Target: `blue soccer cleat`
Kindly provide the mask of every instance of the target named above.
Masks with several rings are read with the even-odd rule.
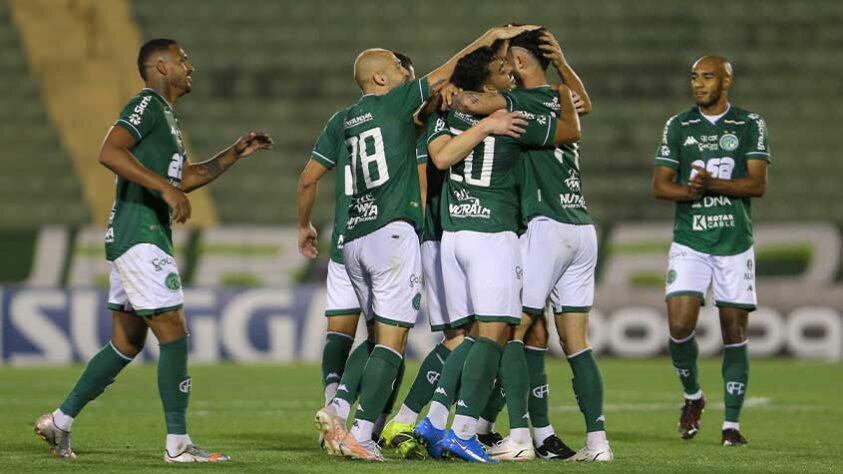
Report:
[[[445,438],[446,431],[435,428],[426,416],[413,430],[414,435],[426,448],[431,457],[438,459],[442,457],[441,441]]]
[[[448,454],[458,457],[469,462],[492,463],[498,463],[499,461],[495,460],[488,456],[482,445],[475,436],[468,440],[464,440],[456,436],[453,430],[449,430],[447,434],[440,444],[442,450]]]

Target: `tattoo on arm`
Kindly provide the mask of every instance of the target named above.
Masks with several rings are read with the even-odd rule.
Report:
[[[432,84],[430,84],[430,88],[433,92],[441,88],[447,81],[443,79],[441,79]]]
[[[218,159],[213,159],[206,162],[194,165],[197,173],[200,176],[204,179],[210,181],[217,177],[226,170],[227,166],[223,164],[221,159],[217,158]]]

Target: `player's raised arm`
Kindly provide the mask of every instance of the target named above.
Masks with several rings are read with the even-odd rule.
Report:
[[[577,142],[581,137],[581,130],[579,116],[574,104],[572,95],[569,89],[564,85],[560,84],[557,89],[560,99],[561,109],[560,116],[557,120],[553,143],[555,145],[567,144]]]
[[[486,46],[490,46],[497,40],[504,40],[509,39],[525,31],[530,31],[541,28],[537,25],[522,25],[518,26],[501,26],[491,28],[482,35],[451,58],[444,64],[427,75],[428,84],[432,92],[436,92],[448,82],[459,59],[481,47]]]
[[[258,150],[271,149],[274,141],[265,133],[252,131],[242,136],[232,145],[205,162],[188,164],[183,171],[181,189],[186,192],[190,192],[209,183],[222,174],[241,158],[248,156]]]
[[[443,135],[433,139],[428,146],[430,158],[438,169],[443,170],[448,168],[465,158],[487,136],[495,134],[518,137],[524,132],[528,122],[522,117],[520,113],[514,112],[499,111],[485,118],[467,130],[456,136]]]
[[[562,80],[562,84],[566,85],[571,91],[575,108],[580,115],[587,115],[592,109],[592,103],[583,83],[572,67],[568,64],[560,45],[553,35],[548,31],[545,30],[539,38],[544,42],[538,46],[544,51],[544,56],[550,60]]]
[[[150,190],[160,192],[164,200],[173,212],[173,221],[183,223],[191,217],[191,205],[186,195],[178,188],[172,185],[168,180],[145,167],[131,152],[136,143],[135,137],[123,127],[115,126],[110,129],[101,148],[99,162],[120,177]]]
[[[507,100],[499,93],[465,91],[458,94],[453,98],[453,108],[462,112],[474,115],[489,115],[498,110],[507,109],[508,105]]]

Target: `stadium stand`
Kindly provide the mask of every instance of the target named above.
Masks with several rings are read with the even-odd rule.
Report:
[[[82,198],[80,183],[62,147],[55,129],[48,117],[40,98],[39,86],[28,67],[26,56],[17,30],[11,20],[8,2],[0,2],[0,87],[4,92],[0,97],[0,169],[0,202],[3,210],[0,214],[0,227],[28,229],[48,224],[82,224],[89,221],[90,214]]]

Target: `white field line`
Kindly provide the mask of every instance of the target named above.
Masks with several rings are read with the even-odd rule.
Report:
[[[681,400],[674,403],[622,403],[616,404],[610,403],[604,404],[603,410],[607,412],[635,411],[640,412],[652,412],[678,409],[681,404]],[[768,397],[752,397],[745,399],[743,408],[769,408],[772,400]],[[580,412],[578,405],[557,405],[552,407],[552,410],[556,412]],[[724,404],[721,402],[713,404],[707,404],[705,409],[724,410]],[[779,408],[783,405],[775,405]],[[799,405],[793,405],[793,407],[799,407]]]

